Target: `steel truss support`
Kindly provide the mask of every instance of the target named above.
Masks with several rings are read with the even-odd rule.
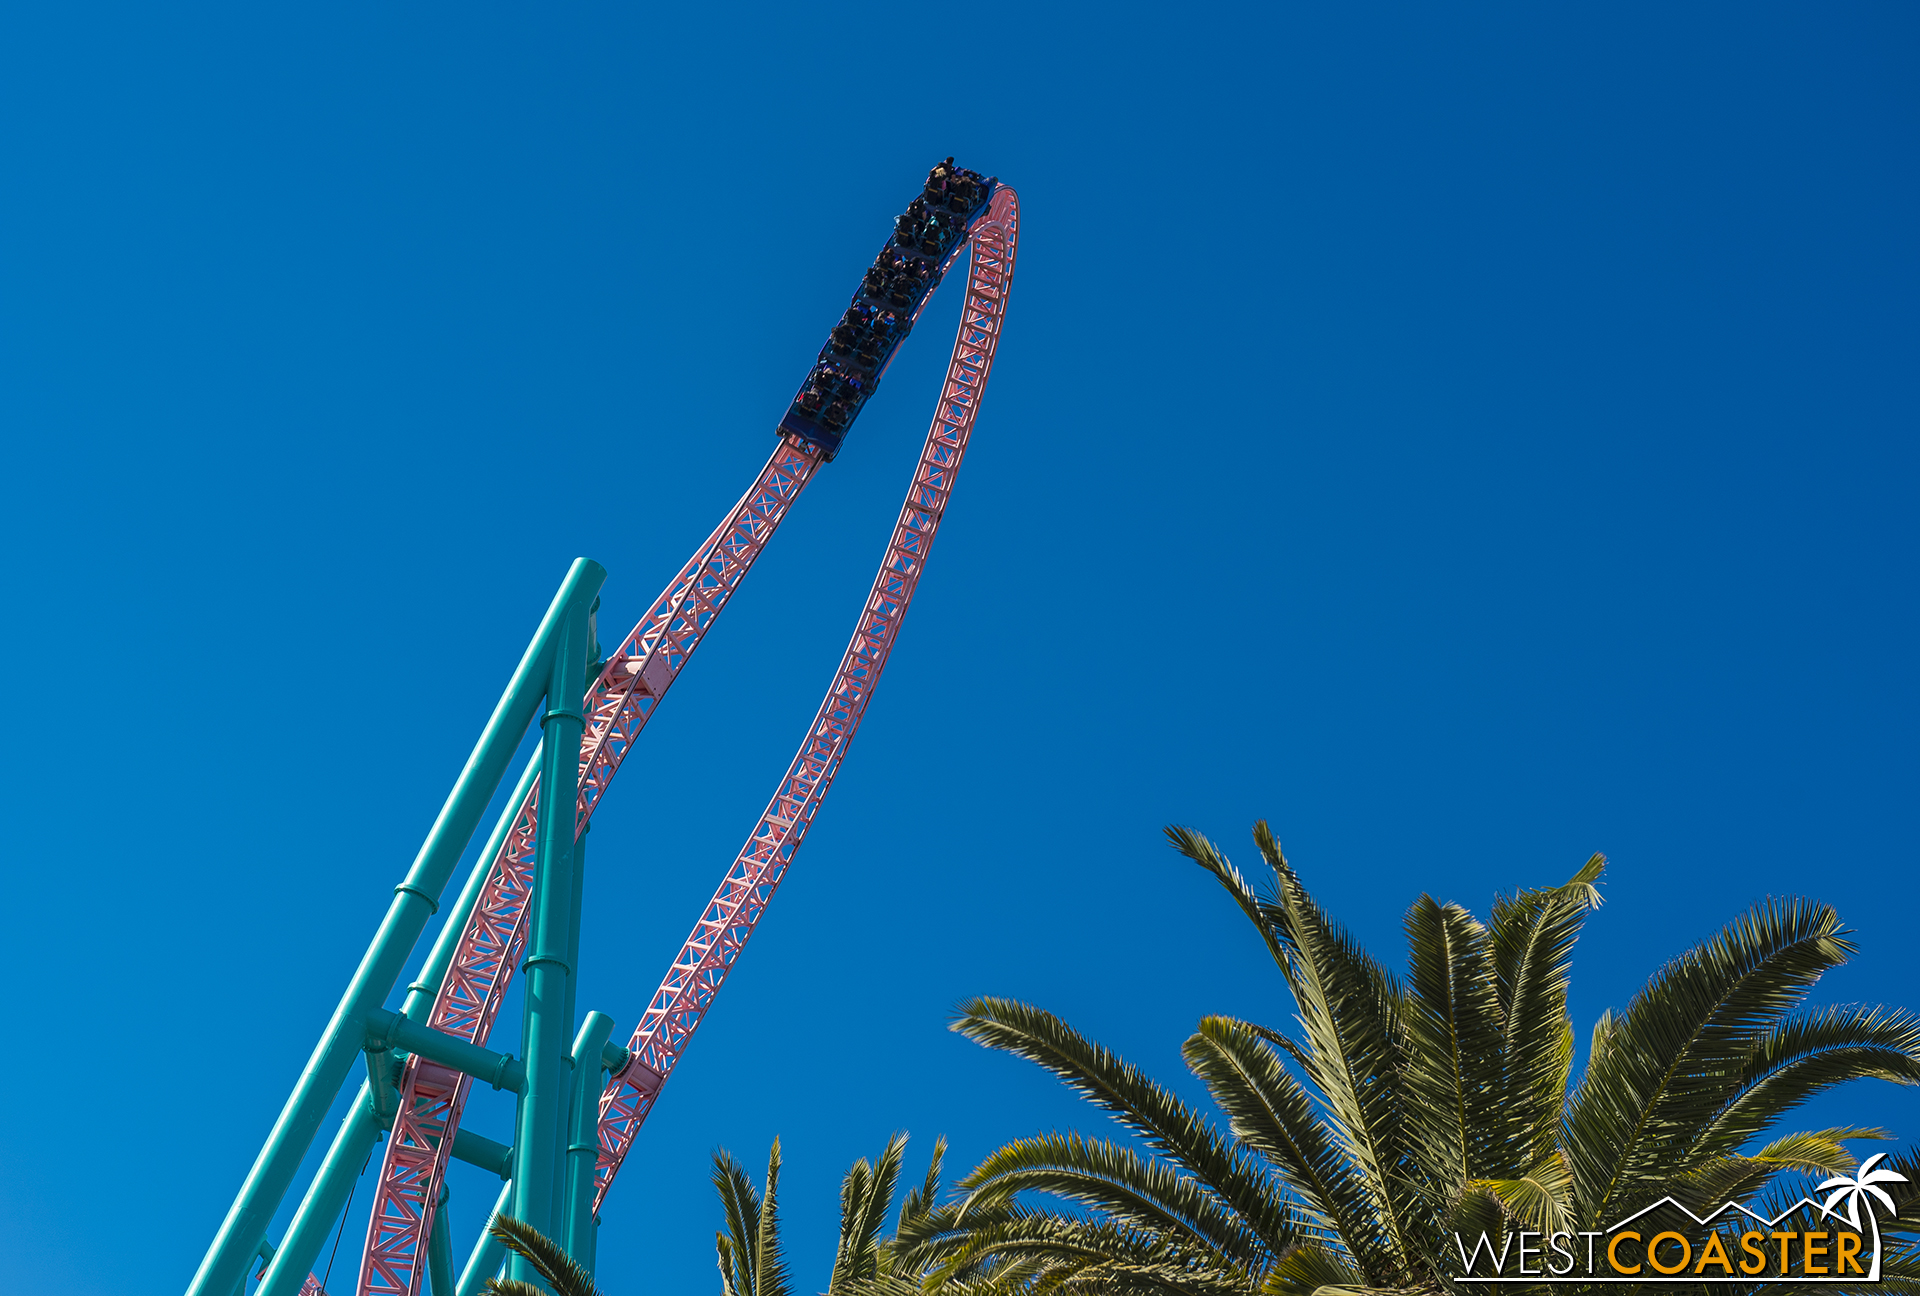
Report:
[[[242,1280],[327,1111],[358,1060],[364,1040],[364,1014],[383,1005],[433,912],[453,869],[469,841],[547,687],[562,626],[593,602],[607,573],[599,564],[580,558],[571,568],[405,879],[395,889],[395,898],[189,1287],[187,1296],[230,1296]]]
[[[781,440],[755,481],[606,662],[585,701],[585,730],[580,736],[574,828],[582,831],[627,753],[818,467],[818,452]],[[433,976],[422,975],[434,996],[426,1025],[442,1033],[479,1044],[488,1039],[526,942],[534,892],[543,780],[536,777],[519,790],[476,875],[477,894],[453,940],[450,957]],[[458,1129],[468,1087],[467,1077],[410,1057],[401,1083],[400,1110],[426,1114],[423,1149],[390,1141],[381,1171],[358,1290],[363,1294],[413,1293],[418,1259],[432,1228],[434,1194],[452,1150],[444,1134]],[[557,1182],[552,1174],[545,1177],[550,1193]],[[368,1263],[377,1250],[383,1263]]]
[[[301,1291],[382,1129],[391,1127],[381,1123],[373,1109],[371,1092],[363,1086],[297,1211],[279,1251],[264,1275],[255,1296],[297,1296]],[[462,891],[439,934],[419,978],[410,984],[400,1015],[411,1022],[424,1023],[433,1004],[433,993],[451,965],[459,936],[479,900],[488,871],[487,862],[500,850],[519,806],[531,791],[539,771],[541,749],[536,746]]]

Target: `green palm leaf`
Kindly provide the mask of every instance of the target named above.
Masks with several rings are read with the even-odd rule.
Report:
[[[1378,1222],[1386,1264],[1400,1268],[1407,1262],[1406,1229],[1400,1215],[1409,1203],[1394,1188],[1404,1155],[1400,1084],[1402,1027],[1399,1018],[1399,993],[1391,978],[1307,894],[1263,822],[1254,826],[1255,841],[1275,877],[1272,897],[1257,901],[1250,912],[1287,980],[1307,1041],[1300,1058],[1327,1114],[1334,1137],[1355,1166],[1367,1197],[1370,1216]],[[1203,835],[1184,829],[1167,830],[1175,848],[1216,876],[1247,912],[1245,879]],[[1366,1266],[1368,1247],[1356,1255]],[[1369,1281],[1383,1276],[1369,1269]]]
[[[1738,1094],[1755,1037],[1781,1024],[1822,973],[1841,963],[1852,950],[1831,908],[1799,900],[1775,900],[1761,904],[1709,941],[1669,963],[1609,1027],[1606,1047],[1595,1055],[1569,1105],[1564,1137],[1584,1220],[1605,1219],[1623,1203],[1657,1190],[1661,1178],[1685,1171],[1711,1154],[1696,1147],[1697,1139]]]
[[[756,1296],[754,1263],[760,1226],[761,1198],[744,1169],[734,1157],[723,1149],[715,1153],[712,1180],[723,1204],[726,1232],[715,1236],[725,1296]]]
[[[1370,1200],[1331,1131],[1319,1117],[1310,1094],[1286,1069],[1270,1042],[1271,1032],[1231,1018],[1207,1017],[1183,1047],[1183,1056],[1231,1121],[1230,1129],[1237,1139],[1269,1160],[1287,1185],[1298,1195],[1317,1227],[1330,1228],[1352,1248],[1378,1247],[1378,1229],[1368,1213]]]
[[[1571,954],[1587,914],[1602,903],[1596,885],[1607,861],[1597,852],[1564,885],[1498,898],[1493,907],[1489,942],[1504,1025],[1502,1089],[1508,1129],[1523,1131],[1524,1143],[1509,1142],[1503,1149],[1511,1159],[1487,1167],[1502,1174],[1518,1164],[1537,1165],[1555,1148],[1573,1060],[1573,1034],[1566,1007],[1571,978]]]
[[[570,1257],[562,1246],[523,1221],[510,1216],[496,1214],[488,1224],[489,1232],[527,1260],[552,1287],[557,1296],[600,1296],[590,1273]],[[490,1284],[501,1281],[493,1278]]]
[[[780,1142],[777,1136],[771,1144],[764,1189],[761,1195],[758,1226],[754,1240],[753,1276],[754,1280],[753,1296],[788,1296],[790,1279],[780,1242],[777,1193],[779,1175],[782,1164]]]
[[[996,1150],[959,1184],[977,1198],[1008,1198],[1021,1191],[1040,1191],[1098,1210],[1121,1225],[1169,1237],[1180,1237],[1231,1262],[1258,1266],[1269,1253],[1256,1235],[1196,1179],[1161,1161],[1144,1159],[1130,1148],[1069,1134],[1016,1140]]]
[[[1774,1124],[1789,1111],[1820,1092],[1856,1079],[1877,1078],[1903,1084],[1920,1083],[1920,1019],[1902,1010],[1873,1006],[1834,1008],[1793,1015],[1773,1026],[1751,1044],[1734,1096],[1721,1107],[1700,1135],[1700,1148],[1713,1153],[1731,1151]]]
[[[1505,1168],[1491,1143],[1506,1120],[1503,1074],[1506,1023],[1486,928],[1462,908],[1422,896],[1407,913],[1404,924],[1410,953],[1405,1018],[1408,1033],[1407,1110],[1416,1157],[1432,1180],[1451,1185]]]
[[[864,1159],[857,1161],[842,1181],[841,1231],[828,1291],[837,1294],[851,1283],[877,1275],[880,1257],[879,1235],[893,1200],[907,1136],[896,1133],[889,1141],[877,1164],[871,1165]]]
[[[1041,1065],[1145,1139],[1156,1150],[1190,1170],[1275,1253],[1294,1241],[1297,1223],[1273,1196],[1265,1180],[1243,1155],[1171,1093],[1104,1048],[1088,1040],[1046,1011],[1010,1000],[984,997],[962,1003],[953,1029],[986,1046],[1016,1054]]]

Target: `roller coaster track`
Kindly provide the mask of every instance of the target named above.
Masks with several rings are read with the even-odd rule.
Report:
[[[650,1001],[631,1039],[632,1060],[603,1093],[593,1209],[596,1213],[648,1114],[783,878],[837,773],[887,661],[942,518],[987,384],[1008,302],[1018,237],[1018,195],[1001,185],[944,263],[970,248],[965,301],[938,408],[860,622],[805,739],[765,810]],[[821,462],[832,452],[788,432],[743,498],[694,554],[604,665],[586,697],[574,831],[582,833],[629,750]],[[411,1296],[419,1288],[447,1163],[472,1081],[462,1073],[413,1055],[405,1065],[393,1131],[382,1160],[358,1281],[359,1296]],[[526,939],[541,791],[536,781],[516,811],[433,1004],[428,1026],[475,1044],[486,1045]],[[309,1276],[306,1292],[321,1290]]]
[[[993,362],[1006,309],[1017,247],[1018,202],[1013,190],[1001,188],[971,235],[971,257],[963,313],[939,404],[901,513],[851,641],[803,743],[754,829],[654,994],[628,1045],[633,1060],[608,1085],[601,1100],[600,1151],[595,1171],[595,1214],[663,1087],[783,879],[835,777],[897,638],[951,494]]]

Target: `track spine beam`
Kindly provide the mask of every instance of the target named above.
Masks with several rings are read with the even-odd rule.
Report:
[[[629,1041],[634,1061],[603,1091],[594,1202],[596,1214],[648,1114],[780,884],[837,773],[888,659],[946,507],[991,369],[1007,304],[1017,246],[1019,201],[1013,190],[1000,187],[983,221],[973,230],[966,298],[942,396],[902,511],[853,636],[808,734],[761,817],[657,989]]]

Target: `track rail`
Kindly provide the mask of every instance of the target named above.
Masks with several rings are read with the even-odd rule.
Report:
[[[1001,187],[973,232],[965,303],[940,402],[900,515],[851,641],[807,735],[761,817],[656,990],[628,1045],[634,1059],[603,1091],[594,1202],[596,1214],[649,1112],[776,892],[841,766],[897,638],[951,494],[989,376],[1008,302],[1018,238],[1018,198],[1012,189]]]

